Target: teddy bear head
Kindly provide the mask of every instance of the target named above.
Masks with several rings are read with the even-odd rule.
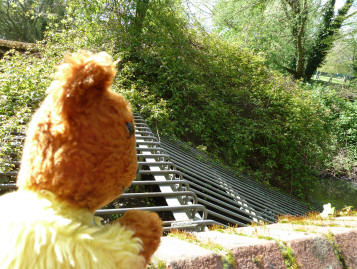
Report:
[[[31,120],[27,131],[17,183],[19,189],[31,190],[40,192],[44,190],[52,192],[60,199],[80,208],[86,208],[93,211],[105,205],[117,197],[130,185],[136,174],[137,168],[136,146],[132,113],[128,104],[122,96],[111,91],[110,87],[116,72],[112,59],[106,52],[94,53],[86,51],[66,55],[64,62],[58,67],[53,81],[48,89],[48,94],[44,101]]]

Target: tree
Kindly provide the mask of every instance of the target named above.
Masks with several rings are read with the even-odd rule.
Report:
[[[59,0],[2,0],[0,3],[0,38],[19,41],[30,42],[34,42],[38,40],[42,40],[44,36],[44,33],[48,24],[49,20],[59,21],[65,15],[65,0]]]
[[[297,79],[310,80],[315,71],[322,63],[336,38],[338,32],[346,18],[354,0],[346,0],[342,8],[341,7],[335,15],[335,0],[322,1],[318,0],[282,0],[242,1],[220,0],[216,6],[214,12],[214,19],[220,34],[228,38],[241,41],[244,45],[254,49],[255,51],[264,53],[267,59],[268,64],[291,74]]]
[[[339,9],[337,14],[335,17],[334,14],[335,0],[329,0],[325,5],[321,23],[318,31],[317,38],[313,42],[312,48],[307,51],[307,62],[306,64],[304,78],[308,80],[313,76],[317,69],[322,63],[326,57],[334,42],[337,36],[337,34],[343,23],[349,10],[352,6],[353,0],[346,0],[346,1],[342,8]]]
[[[337,73],[343,75],[344,77],[349,76],[355,76],[354,63],[356,61],[357,47],[357,40],[353,37],[349,37],[335,41],[333,46],[326,58],[323,64],[319,70],[326,73],[335,74]]]

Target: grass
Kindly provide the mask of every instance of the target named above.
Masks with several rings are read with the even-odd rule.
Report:
[[[343,78],[332,78],[331,84],[335,84],[344,85],[349,83],[347,82],[345,83]],[[326,76],[322,76],[320,75],[318,80],[315,79],[315,75],[313,79],[313,80],[325,82],[329,83],[330,77]]]

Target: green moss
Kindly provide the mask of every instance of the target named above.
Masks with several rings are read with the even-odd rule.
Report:
[[[284,259],[284,262],[287,268],[288,269],[299,269],[300,267],[297,262],[294,254],[292,249],[284,242],[277,240],[276,239],[277,244],[279,247],[282,255]]]
[[[310,231],[309,231],[305,228],[295,228],[292,230],[299,232],[312,232]]]
[[[261,239],[270,240],[274,240],[274,238],[270,236],[257,235],[256,238]]]
[[[248,235],[241,233],[237,232],[235,229],[229,228],[222,231],[224,232],[241,236],[253,237],[254,238],[263,239],[271,241],[275,241],[279,248],[284,259],[285,266],[289,269],[298,269],[300,268],[295,258],[295,256],[291,248],[287,246],[287,244],[286,243],[279,240],[277,240],[270,236],[258,235],[259,234],[252,235]],[[259,255],[253,258],[253,261],[258,267],[261,262],[263,257],[262,255]]]
[[[329,242],[332,246],[335,254],[342,268],[343,269],[348,269],[347,265],[346,264],[345,260],[343,256],[340,248],[336,241],[335,237],[330,231],[328,234],[324,234],[325,237]]]
[[[223,269],[232,269],[237,267],[237,266],[234,254],[229,250],[225,250],[227,251],[227,253],[226,255],[222,255],[222,259]]]
[[[252,260],[254,263],[255,264],[259,267],[261,265],[263,257],[263,255],[256,255],[258,256],[254,256],[252,259]]]
[[[166,263],[163,261],[159,261],[152,263],[147,266],[147,269],[165,269],[166,267]]]
[[[217,254],[221,256],[223,268],[226,269],[236,268],[236,263],[234,255],[230,250],[216,243],[214,243],[210,241],[206,242],[202,242],[198,240],[196,236],[190,233],[184,232],[176,231],[169,234],[168,235],[168,236],[177,238],[184,241],[195,244],[201,247],[212,251]]]

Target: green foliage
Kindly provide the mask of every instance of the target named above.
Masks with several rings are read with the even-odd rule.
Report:
[[[327,174],[337,177],[346,177],[352,179],[357,179],[357,150],[356,146],[357,142],[357,105],[355,88],[346,88],[334,86],[325,86],[318,84],[304,86],[310,88],[315,96],[324,107],[327,112],[325,120],[331,127],[331,134],[333,134],[333,147],[331,150],[332,157],[329,161],[327,167]]]
[[[290,192],[301,195],[305,189],[313,187],[314,168],[326,158],[324,151],[328,146],[329,136],[328,127],[324,122],[325,112],[310,96],[309,91],[303,91],[293,82],[277,74],[272,74],[264,68],[263,59],[253,55],[247,50],[236,44],[225,42],[215,36],[196,33],[176,17],[170,19],[171,13],[160,13],[159,16],[167,16],[164,20],[173,22],[168,29],[158,24],[147,28],[143,24],[145,42],[135,59],[122,54],[124,60],[117,78],[116,86],[129,98],[136,110],[140,111],[149,120],[150,124],[164,134],[173,135],[197,145],[206,146],[208,151],[238,169],[253,173],[259,180],[284,189]],[[150,40],[145,38],[146,35],[153,37],[158,30],[160,26],[160,35]]]
[[[253,49],[258,52],[263,53],[267,60],[267,64],[272,67],[279,70],[293,75],[295,79],[299,79],[310,80],[318,67],[322,64],[347,16],[346,16],[351,7],[353,0],[347,0],[342,8],[339,9],[337,14],[334,13],[336,0],[324,1],[305,0],[287,1],[280,0],[268,1],[256,1],[252,0],[244,1],[221,0],[217,2],[214,13],[214,19],[218,31],[222,36],[231,40],[239,40],[246,46]]]
[[[23,55],[16,53],[6,56],[0,60],[0,122],[1,120],[0,131],[1,144],[0,151],[0,171],[8,170],[12,168],[5,165],[4,159],[10,155],[14,155],[19,159],[21,147],[21,141],[14,141],[10,140],[11,134],[19,133],[24,131],[25,126],[28,121],[30,116],[44,96],[46,87],[48,85],[49,75],[52,71],[48,65],[49,59],[35,57],[27,53]]]
[[[336,34],[340,29],[350,8],[352,7],[353,0],[346,0],[346,1],[342,8],[339,9],[337,16],[334,16],[335,0],[329,0],[325,6],[322,18],[323,19],[317,34],[317,37],[314,41],[314,43],[310,50],[307,53],[307,60],[304,77],[309,81],[313,75],[316,71],[318,67],[322,64],[332,46],[333,42],[336,37]]]
[[[41,49],[41,59],[25,54],[8,57],[0,62],[1,97],[8,100],[1,105],[3,121],[1,137],[5,136],[11,126],[17,126],[22,119],[25,123],[42,98],[54,65],[60,61],[64,52],[81,49],[106,50],[114,55],[114,59],[120,59],[119,70],[113,89],[122,93],[130,100],[134,108],[146,118],[152,127],[162,134],[171,135],[205,148],[216,157],[238,170],[254,175],[256,179],[302,197],[305,190],[313,188],[316,168],[322,166],[329,154],[331,122],[325,120],[329,115],[324,107],[311,96],[311,91],[300,87],[288,78],[268,71],[264,65],[264,59],[243,48],[239,44],[222,41],[218,36],[198,32],[190,27],[177,1],[86,1],[73,0],[67,2],[66,17],[59,23],[52,23],[46,35],[46,46]],[[140,2],[140,11],[136,10]]]
[[[65,1],[59,0],[2,0],[0,3],[0,37],[5,39],[29,42],[34,42],[38,40],[42,40],[47,26],[50,21],[54,21],[59,22],[64,15],[65,7]]]

